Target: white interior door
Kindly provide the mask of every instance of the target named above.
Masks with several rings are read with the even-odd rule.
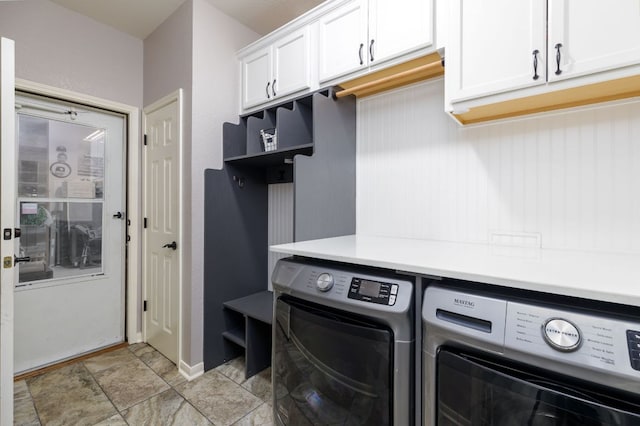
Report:
[[[144,321],[146,341],[177,365],[179,354],[180,299],[181,238],[180,240],[181,158],[180,154],[181,140],[180,93],[178,95],[159,102],[145,109],[145,132],[147,139],[145,154],[144,214],[146,225],[144,232],[144,279],[146,309]]]
[[[306,88],[310,87],[310,40],[309,27],[304,27],[275,42],[273,46],[273,56],[274,72],[272,84],[272,94],[279,96],[284,96]]]
[[[17,188],[17,212],[22,233],[20,240],[19,255],[25,262],[19,264],[15,296],[15,372],[24,372],[124,341],[124,325],[125,181],[124,177],[125,151],[125,119],[122,115],[87,108],[67,102],[18,94],[16,98]]]
[[[14,69],[14,41],[0,37],[0,198],[1,202],[0,219],[0,228],[13,230],[16,226],[15,213],[15,182],[14,107],[14,88],[15,84]],[[15,251],[15,240],[3,238],[0,242],[0,254],[3,260],[0,276],[0,425],[13,425],[13,386],[14,302],[14,285],[16,276],[13,266],[13,258]]]
[[[271,47],[269,46],[242,59],[242,77],[243,85],[242,89],[243,99],[243,107],[248,108],[266,102],[272,98],[272,62]]]

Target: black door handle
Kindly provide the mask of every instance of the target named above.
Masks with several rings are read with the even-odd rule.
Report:
[[[177,248],[177,244],[174,240],[173,242],[163,245],[163,248],[171,248],[169,249],[176,250]]]
[[[124,214],[121,212],[116,212],[113,216],[113,218],[119,219],[123,219],[124,218]]]
[[[535,80],[539,79],[539,76],[537,71],[538,67],[538,59],[537,55],[539,54],[539,50],[537,49],[533,51],[533,65],[534,71],[533,80]]]
[[[27,257],[18,257],[14,255],[14,266],[19,263],[29,262],[31,261],[31,257],[25,256]]]
[[[274,79],[271,87],[272,89],[273,98],[274,97],[276,97],[276,93],[275,89],[276,83],[276,79]]]
[[[370,57],[370,61],[373,62],[374,60],[373,48],[375,40],[373,38],[370,43],[369,49]]]
[[[270,85],[271,87],[271,82],[268,82],[266,86],[266,94],[268,99],[272,98],[271,97],[269,91]]]
[[[360,65],[363,65],[363,58],[362,54],[363,52],[364,44],[361,43],[360,45],[359,52],[359,57]]]
[[[556,58],[557,68],[555,72],[556,75],[560,75],[562,72],[562,70],[560,68],[561,57],[561,53],[560,49],[564,46],[560,43],[559,43],[554,46],[556,50]]]

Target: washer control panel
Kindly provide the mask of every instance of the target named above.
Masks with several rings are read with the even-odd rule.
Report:
[[[640,371],[640,331],[632,330],[627,330],[626,334],[628,347],[631,366],[634,370]]]
[[[508,302],[505,338],[505,346],[559,361],[568,364],[574,364],[639,377],[640,365],[640,330],[640,325],[602,316],[594,316],[513,302]]]
[[[353,277],[350,286],[348,294],[348,298],[369,302],[392,306],[395,304],[398,292],[398,285],[394,284],[355,277]]]

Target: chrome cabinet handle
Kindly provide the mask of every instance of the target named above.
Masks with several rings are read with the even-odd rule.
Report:
[[[539,76],[537,72],[538,64],[538,58],[539,50],[537,49],[533,51],[533,67],[534,71],[533,80],[535,80],[539,79]]]
[[[563,72],[562,71],[560,68],[561,57],[561,53],[560,49],[564,46],[560,43],[557,43],[554,47],[556,50],[556,58],[557,68],[555,72],[556,75],[559,75]]]
[[[362,56],[364,45],[363,43],[360,44],[359,53],[359,57],[360,65],[363,65],[363,56]]]
[[[268,82],[266,88],[266,94],[268,99],[270,99],[271,98],[269,90],[271,83],[272,82]]]
[[[373,38],[370,43],[369,49],[370,59],[373,63],[374,59],[373,48],[375,40]]]
[[[272,91],[273,97],[276,97],[275,84],[276,86],[276,79],[274,79],[271,88],[272,86]]]

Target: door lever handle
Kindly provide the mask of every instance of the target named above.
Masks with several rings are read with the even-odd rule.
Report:
[[[173,242],[163,245],[163,248],[171,248],[169,249],[176,250],[177,248],[177,244],[174,240]]]
[[[124,218],[124,214],[121,212],[116,212],[113,216],[113,218],[119,219],[123,219]]]
[[[25,256],[27,257],[18,257],[14,255],[14,266],[19,263],[29,262],[31,261],[31,257]]]

